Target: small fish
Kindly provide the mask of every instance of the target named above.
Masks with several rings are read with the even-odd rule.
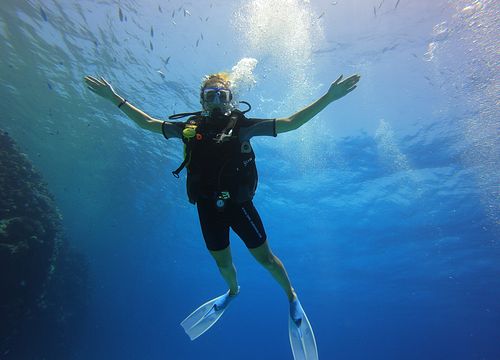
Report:
[[[40,12],[41,16],[43,19],[43,20],[47,22],[48,20],[47,16],[43,9],[44,8],[40,8]]]
[[[158,9],[161,14],[163,12],[161,7],[159,4]]]
[[[165,75],[162,71],[158,70],[157,73],[162,77],[160,78],[165,79]]]
[[[400,0],[397,0],[397,1],[395,5],[395,10],[397,8],[400,2]]]
[[[171,21],[173,25],[177,25],[177,23],[173,20]]]
[[[386,0],[382,0],[378,7],[379,10],[383,4],[385,1]]]
[[[119,18],[122,23],[124,18],[123,15],[121,8],[119,8]]]
[[[320,19],[325,15],[325,12],[322,12],[320,16],[317,18]]]
[[[373,10],[375,18],[377,15],[376,11],[376,7],[374,5]]]
[[[209,18],[208,15],[205,20],[207,22]]]
[[[184,16],[191,16],[191,14],[188,10],[184,9]]]
[[[384,52],[395,50],[398,46],[398,44],[396,44],[394,45],[389,47],[385,47],[382,49],[382,53],[386,53]]]
[[[196,42],[196,47],[198,47],[199,43],[199,38]]]
[[[151,41],[149,42],[151,51],[153,51],[153,45]]]
[[[200,21],[203,21],[203,18],[201,16],[199,17]]]
[[[153,37],[154,37],[154,30],[152,26],[151,25],[150,36]]]
[[[53,89],[51,84],[49,83],[51,82],[47,82],[48,89],[51,90]]]
[[[172,56],[168,56],[165,62],[165,65],[168,65],[169,61],[171,57]]]
[[[337,5],[338,3],[339,2],[336,1],[332,2],[332,5]]]
[[[204,40],[204,37],[202,32],[201,34],[200,37],[201,35],[201,40]]]
[[[175,15],[175,10],[173,10],[171,16],[173,19]]]

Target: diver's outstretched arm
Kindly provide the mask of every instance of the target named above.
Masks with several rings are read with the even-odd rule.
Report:
[[[132,120],[143,129],[159,133],[162,133],[162,125],[163,121],[154,118],[149,115],[138,108],[132,105],[122,97],[117,94],[111,85],[102,77],[98,78],[90,76],[85,76],[84,80],[88,88],[95,93],[100,96],[111,101],[116,105]]]
[[[281,133],[297,129],[311,119],[332,102],[341,98],[356,88],[356,85],[360,78],[360,75],[353,75],[346,79],[342,80],[342,74],[330,87],[327,93],[313,103],[289,117],[276,119],[276,132]]]

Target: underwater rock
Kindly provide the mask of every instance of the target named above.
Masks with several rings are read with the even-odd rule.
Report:
[[[75,324],[74,320],[83,315],[86,304],[87,282],[87,265],[82,257],[69,248],[62,231],[60,214],[46,184],[25,155],[21,153],[8,134],[0,129],[0,274],[0,354],[8,354],[5,359],[38,358],[58,358],[64,354],[64,346],[70,346],[68,327]]]

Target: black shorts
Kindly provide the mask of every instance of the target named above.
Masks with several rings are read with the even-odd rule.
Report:
[[[258,213],[251,200],[237,205],[229,201],[222,213],[215,207],[215,200],[209,199],[198,199],[197,204],[198,214],[203,235],[207,248],[212,251],[223,250],[229,246],[229,229],[231,228],[244,242],[247,248],[255,248],[263,244],[266,240],[266,234],[262,222]]]

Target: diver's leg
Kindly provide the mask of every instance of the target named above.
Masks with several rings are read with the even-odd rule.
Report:
[[[220,272],[227,284],[230,290],[230,295],[234,295],[238,293],[238,286],[236,269],[233,263],[231,253],[230,246],[228,246],[224,249],[215,251],[209,250],[216,263]]]
[[[283,264],[278,257],[274,255],[269,247],[267,239],[263,244],[256,248],[248,249],[258,262],[265,268],[266,268],[285,291],[290,302],[291,302],[295,299],[296,295],[289,278],[285,268]]]
[[[232,205],[231,227],[245,243],[247,247],[260,264],[266,268],[277,281],[285,291],[289,300],[293,301],[296,296],[286,271],[282,263],[271,251],[268,244],[264,227],[258,212],[251,201]]]
[[[227,284],[231,295],[238,293],[238,286],[235,267],[232,261],[229,238],[229,225],[225,216],[216,210],[214,200],[204,200],[200,199],[197,203],[197,206],[201,229],[207,248],[216,262],[220,272]]]

